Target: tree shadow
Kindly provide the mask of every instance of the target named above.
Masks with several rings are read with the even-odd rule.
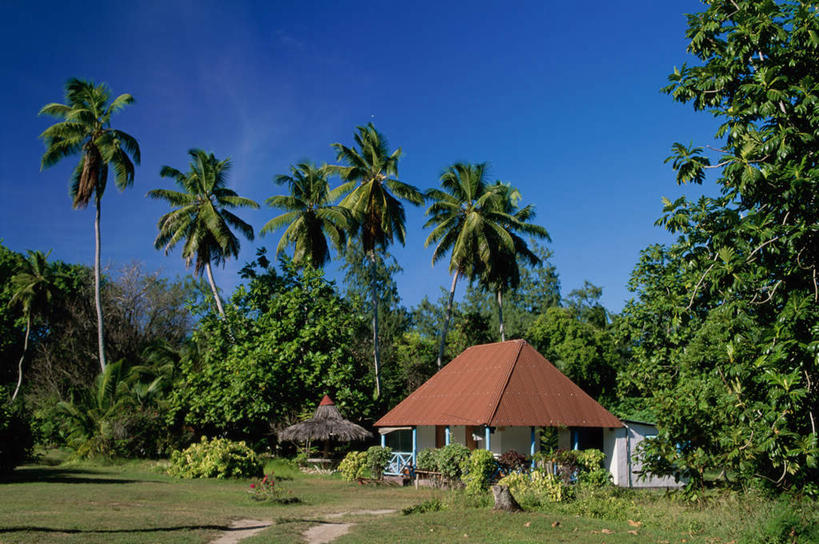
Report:
[[[0,534],[6,533],[23,532],[54,533],[77,534],[104,534],[137,533],[171,532],[178,531],[203,530],[215,530],[227,532],[266,528],[270,526],[268,523],[258,525],[242,527],[231,527],[224,525],[186,525],[166,527],[159,527],[135,529],[92,529],[62,528],[31,526],[0,527]]]
[[[0,476],[0,483],[30,483],[34,482],[51,483],[90,484],[120,484],[135,483],[141,480],[115,478],[93,477],[106,473],[87,469],[75,468],[21,468]]]

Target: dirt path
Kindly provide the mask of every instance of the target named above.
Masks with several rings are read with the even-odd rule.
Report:
[[[247,519],[242,519],[231,523],[229,530],[225,532],[218,538],[210,543],[213,544],[235,544],[242,540],[258,533],[271,526],[273,522],[267,521],[262,521]]]
[[[308,544],[326,544],[331,542],[337,538],[348,533],[355,524],[350,522],[325,522],[311,527],[302,534]],[[324,519],[339,519],[347,516],[362,515],[384,515],[394,513],[398,510],[392,509],[384,509],[380,510],[361,510],[340,512],[326,515]]]

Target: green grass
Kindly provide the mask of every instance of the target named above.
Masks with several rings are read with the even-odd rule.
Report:
[[[774,510],[774,504],[757,496],[725,494],[703,507],[694,507],[671,499],[661,492],[618,490],[583,494],[573,503],[551,505],[519,514],[492,513],[488,497],[477,501],[458,492],[350,484],[336,477],[303,475],[288,463],[276,462],[268,466],[301,502],[288,505],[257,503],[250,498],[248,481],[204,480],[177,480],[164,475],[162,463],[132,461],[106,465],[90,463],[58,464],[63,458],[50,456],[38,465],[19,468],[0,488],[0,543],[31,542],[205,543],[217,537],[233,520],[245,518],[274,521],[274,525],[242,543],[299,542],[304,529],[324,521],[327,514],[361,510],[396,509],[400,512],[384,516],[348,514],[332,521],[353,522],[351,532],[335,541],[340,544],[360,542],[504,542],[635,543],[652,542],[717,544],[738,541],[754,527],[763,527]],[[402,516],[399,509],[436,498],[444,505],[443,510]]]

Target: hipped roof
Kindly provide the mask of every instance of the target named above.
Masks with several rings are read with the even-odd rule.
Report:
[[[387,427],[413,425],[457,425],[601,427],[612,428],[624,426],[621,422],[569,379],[523,339],[475,346],[465,350],[393,409],[375,423],[375,427]]]

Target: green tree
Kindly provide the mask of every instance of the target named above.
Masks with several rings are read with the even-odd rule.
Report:
[[[425,247],[436,243],[432,258],[433,265],[449,253],[450,257],[449,272],[453,275],[445,315],[440,334],[437,364],[441,369],[449,324],[452,314],[454,294],[459,276],[465,276],[471,280],[498,264],[491,261],[497,256],[493,248],[496,243],[508,244],[508,250],[513,251],[514,241],[505,229],[509,219],[507,215],[498,205],[496,201],[500,196],[496,188],[490,188],[486,180],[487,164],[454,163],[439,177],[442,190],[431,189],[425,194],[432,203],[427,210],[428,219],[424,228],[434,228],[425,241]]]
[[[230,163],[229,159],[217,160],[213,154],[197,149],[191,149],[189,153],[191,160],[187,174],[169,166],[163,166],[159,176],[173,179],[182,191],[159,189],[149,191],[147,195],[152,198],[167,201],[174,209],[161,217],[158,223],[159,233],[154,243],[157,249],[163,248],[166,254],[181,241],[185,241],[181,254],[189,267],[194,262],[194,274],[201,276],[202,272],[206,272],[218,312],[223,317],[225,313],[213,277],[211,264],[223,264],[226,259],[238,256],[240,245],[238,237],[231,231],[231,227],[239,231],[249,240],[254,239],[253,228],[229,210],[244,207],[259,208],[255,201],[240,196],[234,191],[226,187]]]
[[[286,210],[284,214],[277,216],[266,223],[261,230],[262,234],[287,226],[276,249],[277,254],[290,244],[294,245],[293,262],[298,266],[303,266],[308,263],[317,268],[322,268],[330,259],[330,249],[327,242],[328,236],[336,249],[340,252],[346,240],[346,233],[351,227],[351,220],[348,209],[330,204],[338,197],[330,189],[328,179],[331,169],[326,165],[318,167],[306,162],[291,167],[291,175],[277,175],[274,181],[279,185],[287,185],[290,191],[290,195],[277,195],[269,198],[266,202],[271,207]]]
[[[40,136],[47,148],[41,159],[41,168],[48,168],[66,157],[79,154],[80,160],[72,174],[70,188],[74,208],[85,208],[93,196],[95,203],[95,252],[94,261],[95,297],[99,359],[100,366],[103,371],[106,364],[104,342],[103,312],[100,291],[100,261],[101,241],[100,226],[101,200],[107,184],[109,166],[113,168],[115,184],[120,191],[134,184],[134,164],[140,163],[140,150],[136,139],[124,132],[110,127],[112,115],[135,101],[130,94],[122,94],[110,101],[111,93],[107,85],[72,78],[67,83],[65,89],[66,104],[50,103],[42,108],[38,114],[51,116],[63,120],[47,128]]]
[[[416,205],[423,203],[423,196],[416,188],[397,179],[401,148],[390,153],[388,143],[371,123],[363,127],[358,127],[355,136],[355,146],[349,147],[339,143],[332,144],[337,152],[337,159],[345,165],[333,168],[347,182],[337,189],[339,194],[347,193],[340,205],[350,210],[354,221],[355,230],[359,237],[364,251],[370,261],[374,367],[375,381],[375,397],[381,395],[380,356],[378,325],[378,295],[376,282],[377,252],[383,252],[396,238],[403,246],[406,233],[404,208],[401,199]]]
[[[23,364],[29,345],[29,340],[32,327],[32,320],[46,311],[47,307],[51,301],[55,290],[47,259],[48,255],[38,251],[29,251],[28,259],[23,260],[20,268],[11,279],[13,295],[10,301],[10,305],[20,305],[26,322],[26,329],[22,354],[19,360],[17,384],[11,397],[11,403],[15,400],[22,384]]]
[[[325,280],[322,271],[307,267],[300,270],[285,260],[281,276],[272,266],[261,267],[257,264],[245,268],[245,277],[249,279],[249,285],[238,288],[224,319],[203,318],[193,336],[193,343],[200,347],[183,357],[172,403],[172,409],[178,421],[195,426],[199,432],[226,434],[234,438],[245,438],[255,441],[266,439],[272,428],[279,429],[296,421],[304,411],[314,409],[323,394],[330,394],[349,419],[373,418],[372,403],[366,391],[372,386],[365,367],[357,363],[352,349],[358,342],[359,332],[366,324],[339,295],[334,285]]]
[[[744,481],[753,480],[783,489],[796,487],[816,494],[817,468],[816,392],[819,307],[819,207],[817,203],[819,172],[819,93],[819,68],[815,60],[819,51],[819,18],[813,6],[803,2],[718,0],[688,18],[689,53],[697,59],[696,65],[675,69],[665,90],[678,102],[691,103],[696,111],[707,111],[722,122],[716,132],[717,145],[706,148],[674,144],[671,158],[679,183],[703,183],[711,170],[721,195],[692,201],[684,197],[666,202],[660,224],[679,236],[675,244],[644,256],[634,274],[639,298],[623,312],[636,316],[655,313],[661,317],[642,323],[629,317],[636,361],[628,379],[653,401],[661,430],[657,440],[651,441],[653,470],[688,475],[693,485],[702,485],[706,469],[731,471]],[[658,343],[662,349],[650,354],[640,342]]]

